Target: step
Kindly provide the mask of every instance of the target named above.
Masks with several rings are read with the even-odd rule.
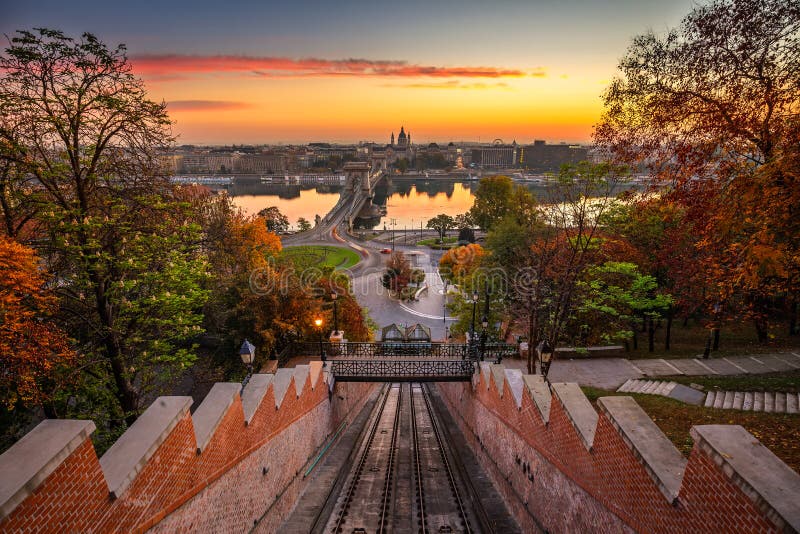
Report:
[[[667,396],[669,396],[672,392],[678,385],[679,384],[673,381],[669,381],[663,390],[662,395]]]
[[[726,391],[724,397],[722,408],[725,409],[731,409],[733,405],[734,394],[735,393],[730,391]]]
[[[665,390],[669,387],[670,383],[671,382],[660,382],[658,386],[653,390],[652,394],[659,395],[665,395]]]
[[[649,385],[642,391],[643,393],[652,394],[660,387],[661,383],[660,381],[652,381],[650,385]]]
[[[732,408],[738,410],[742,410],[743,408],[744,394],[743,392],[735,392],[734,395],[733,404]]]
[[[647,393],[651,387],[654,387],[654,381],[650,380],[644,380],[639,386],[637,390],[638,393]]]
[[[754,392],[754,402],[753,411],[759,412],[764,410],[764,392]]]
[[[796,414],[798,413],[799,395],[794,393],[788,393],[787,396],[787,408],[786,412],[790,414]]]
[[[749,411],[753,410],[754,395],[753,392],[745,392],[744,397],[742,409]]]
[[[775,393],[775,413],[786,413],[786,393],[780,392]]]
[[[628,379],[627,381],[620,386],[617,390],[617,392],[628,392],[631,385],[634,381],[633,379]]]
[[[719,409],[723,407],[724,398],[725,396],[725,392],[721,391],[717,391],[717,394],[714,401],[713,407]]]
[[[709,392],[708,392],[705,400],[704,407],[708,408],[712,407],[715,399],[716,393],[715,391],[711,391]]]
[[[775,397],[774,393],[770,392],[764,392],[764,412],[769,413],[773,413],[775,410]]]

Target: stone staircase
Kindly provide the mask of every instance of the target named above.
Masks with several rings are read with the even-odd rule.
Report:
[[[688,403],[698,405],[702,404],[706,395],[702,392],[673,381],[666,381],[639,379],[630,379],[617,389],[618,392],[640,393],[664,396]]]
[[[707,394],[704,407],[723,409],[730,409],[750,411],[761,411],[769,413],[779,413],[798,414],[800,406],[800,394],[796,393],[766,392],[743,392],[721,391],[711,391]]]
[[[741,410],[748,411],[758,411],[770,413],[781,413],[796,414],[800,413],[800,393],[753,392],[711,391],[706,394],[672,381],[665,381],[638,379],[632,379],[625,382],[617,391],[624,392],[659,395],[676,399],[695,404],[701,404],[708,408]]]

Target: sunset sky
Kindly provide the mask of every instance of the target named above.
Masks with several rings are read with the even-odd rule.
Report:
[[[10,36],[16,30],[42,26],[61,29],[72,35],[89,30],[110,45],[125,42],[136,73],[145,80],[152,99],[166,101],[181,143],[280,143],[385,141],[404,124],[415,142],[502,139],[586,142],[601,112],[601,95],[632,37],[651,29],[659,33],[675,25],[691,8],[691,0],[609,0],[443,1],[233,2],[140,0],[133,2],[38,0],[0,0],[0,32]]]

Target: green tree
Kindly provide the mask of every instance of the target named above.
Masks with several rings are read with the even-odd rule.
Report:
[[[300,217],[297,221],[297,224],[300,231],[303,232],[310,230],[312,227],[311,223],[306,219],[304,217]]]
[[[510,210],[514,184],[510,177],[497,175],[499,176],[484,177],[480,180],[473,205],[469,213],[473,223],[482,229],[487,230],[495,223],[502,219]]]
[[[132,75],[123,45],[111,50],[90,33],[75,40],[56,30],[39,29],[15,34],[0,61],[0,158],[18,167],[15,176],[32,176],[36,179],[37,209],[31,216],[37,223],[31,240],[59,281],[57,290],[61,300],[60,321],[77,340],[78,347],[91,363],[81,368],[86,384],[92,382],[101,390],[81,392],[71,406],[80,406],[83,398],[113,399],[112,404],[98,410],[115,428],[136,418],[142,396],[153,384],[157,372],[168,377],[193,361],[190,340],[197,336],[201,316],[198,312],[206,294],[199,287],[206,270],[196,248],[197,227],[177,224],[183,207],[174,201],[173,189],[162,172],[159,160],[165,146],[172,141],[165,105],[148,100],[142,82]]]
[[[427,228],[438,230],[440,241],[443,242],[446,235],[447,230],[455,228],[455,220],[450,216],[446,214],[440,214],[430,219],[429,219],[426,225]]]
[[[286,232],[288,229],[290,224],[288,218],[280,212],[278,208],[274,206],[270,206],[259,211],[258,216],[264,219],[268,230],[274,233],[279,233]]]

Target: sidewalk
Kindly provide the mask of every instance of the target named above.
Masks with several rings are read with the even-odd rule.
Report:
[[[551,365],[549,376],[550,382],[576,382],[582,385],[614,390],[630,379],[682,375],[690,376],[709,375],[730,375],[757,374],[800,370],[800,352],[787,352],[785,353],[761,354],[754,356],[744,356],[704,359],[700,358],[674,359],[649,359],[629,360],[622,358],[608,358],[556,360]],[[518,368],[525,371],[526,361],[509,359],[502,362],[508,367]]]

